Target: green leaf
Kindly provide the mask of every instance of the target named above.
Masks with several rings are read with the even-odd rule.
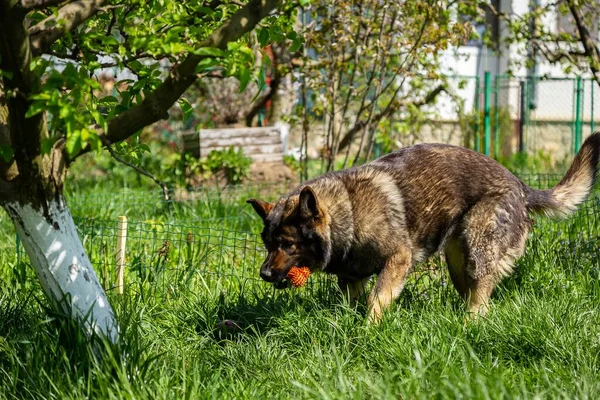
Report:
[[[12,79],[13,75],[13,72],[5,70],[0,70],[0,77],[4,77],[8,79],[8,80]]]
[[[0,145],[0,156],[5,162],[9,162],[12,158],[14,154],[14,152],[11,146],[9,145]]]
[[[258,30],[258,40],[261,47],[265,47],[268,44],[269,40],[269,33],[268,29],[263,29],[265,28]]]
[[[53,137],[48,137],[50,138],[44,138],[41,142],[41,148],[42,154],[49,154],[57,138]]]
[[[25,118],[29,118],[38,114],[46,110],[47,107],[45,102],[38,102],[36,101],[31,104],[25,115]]]
[[[199,72],[201,72],[217,64],[218,64],[218,60],[214,58],[204,58],[198,63],[197,70]]]
[[[118,100],[116,97],[112,96],[105,96],[99,100],[99,104],[111,106],[114,106],[118,104]]]
[[[89,137],[88,141],[92,150],[101,150],[102,148],[102,142],[99,136],[94,132],[92,132]]]
[[[151,151],[150,147],[146,144],[142,143],[140,143],[138,147],[139,147],[139,149],[145,152],[146,152],[150,153]]]
[[[217,57],[224,57],[226,54],[223,50],[215,48],[209,47],[203,47],[197,49],[193,51],[193,53],[200,56]]]
[[[67,152],[71,157],[77,154],[81,150],[82,146],[80,132],[73,132],[68,138],[65,145]]]
[[[251,74],[250,69],[244,66],[240,66],[239,78],[240,82],[240,86],[239,93],[243,92],[246,88],[251,79]]]
[[[303,38],[298,35],[294,32],[291,32],[288,36],[288,37],[292,42],[289,49],[293,54],[295,52],[302,46],[303,42]]]
[[[69,105],[64,105],[60,108],[59,117],[59,118],[63,119],[68,118],[71,114],[73,110],[73,107]]]
[[[203,6],[199,6],[201,7],[197,7],[195,11],[199,13],[202,13],[208,15],[213,15],[215,12],[212,8]]]
[[[233,51],[238,49],[241,45],[240,43],[234,42],[229,42],[228,44],[227,42],[227,47],[228,51]]]
[[[178,98],[178,103],[181,108],[185,118],[186,120],[192,114],[193,110],[192,106],[186,98],[180,98],[179,100]]]

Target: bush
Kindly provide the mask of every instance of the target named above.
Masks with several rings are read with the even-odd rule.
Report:
[[[178,154],[170,160],[172,165],[166,168],[172,170],[171,174],[174,178],[174,182],[179,186],[199,186],[209,181],[213,181],[213,183],[238,184],[242,182],[249,174],[252,159],[244,155],[242,150],[231,147],[226,150],[213,150],[203,159],[199,159],[188,153],[182,155]]]
[[[498,161],[513,173],[518,174],[543,173],[549,173],[559,171],[566,171],[570,162],[566,159],[559,161],[554,161],[550,152],[541,149],[531,153],[518,153],[518,152],[507,157],[499,157]]]
[[[499,147],[499,157],[510,157],[513,152],[511,145],[511,138],[514,134],[514,126],[512,118],[508,109],[504,107],[494,107],[490,109],[491,149],[494,149],[494,133],[497,129],[498,133]],[[478,114],[474,111],[459,116],[459,123],[463,136],[463,146],[470,148],[475,148],[476,135],[479,131],[479,140],[480,148],[483,148],[483,141],[484,123],[485,115],[483,110],[480,110]]]
[[[238,184],[242,182],[242,180],[248,176],[252,160],[250,157],[244,156],[242,149],[235,150],[232,146],[227,150],[219,151],[215,150],[211,151],[203,162],[201,162],[200,167],[203,170],[214,174],[220,171],[223,171],[228,183],[234,184]]]

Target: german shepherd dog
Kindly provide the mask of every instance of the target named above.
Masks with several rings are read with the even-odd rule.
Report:
[[[444,251],[453,285],[466,302],[471,316],[483,315],[487,311],[489,298],[499,281],[512,272],[514,263],[524,252],[527,235],[532,225],[529,214],[536,213],[558,218],[568,217],[588,196],[595,182],[599,170],[600,136],[600,131],[587,138],[565,176],[552,190],[537,190],[530,188],[493,159],[465,148],[442,144],[421,144],[401,149],[367,164],[338,172],[331,172],[306,182],[296,190],[274,203],[253,199],[247,200],[265,223],[261,236],[268,254],[260,269],[260,277],[269,282],[283,282],[291,266],[303,266],[337,276],[340,288],[353,304],[363,293],[365,285],[372,275],[379,275],[368,298],[369,320],[376,323],[380,321],[382,313],[401,292],[408,274],[413,266],[440,250]]]

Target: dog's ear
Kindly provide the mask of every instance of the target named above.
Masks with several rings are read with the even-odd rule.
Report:
[[[321,211],[319,207],[317,196],[313,190],[310,186],[305,186],[302,190],[299,196],[299,203],[300,217],[307,219],[313,219],[321,215]]]
[[[245,201],[250,204],[251,204],[254,209],[258,215],[262,218],[263,221],[265,221],[268,215],[273,207],[273,203],[269,203],[264,201],[252,198]]]

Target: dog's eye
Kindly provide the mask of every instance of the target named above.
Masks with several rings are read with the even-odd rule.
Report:
[[[281,248],[284,250],[289,251],[294,249],[295,248],[295,244],[294,243],[290,241],[285,240],[281,242]]]

